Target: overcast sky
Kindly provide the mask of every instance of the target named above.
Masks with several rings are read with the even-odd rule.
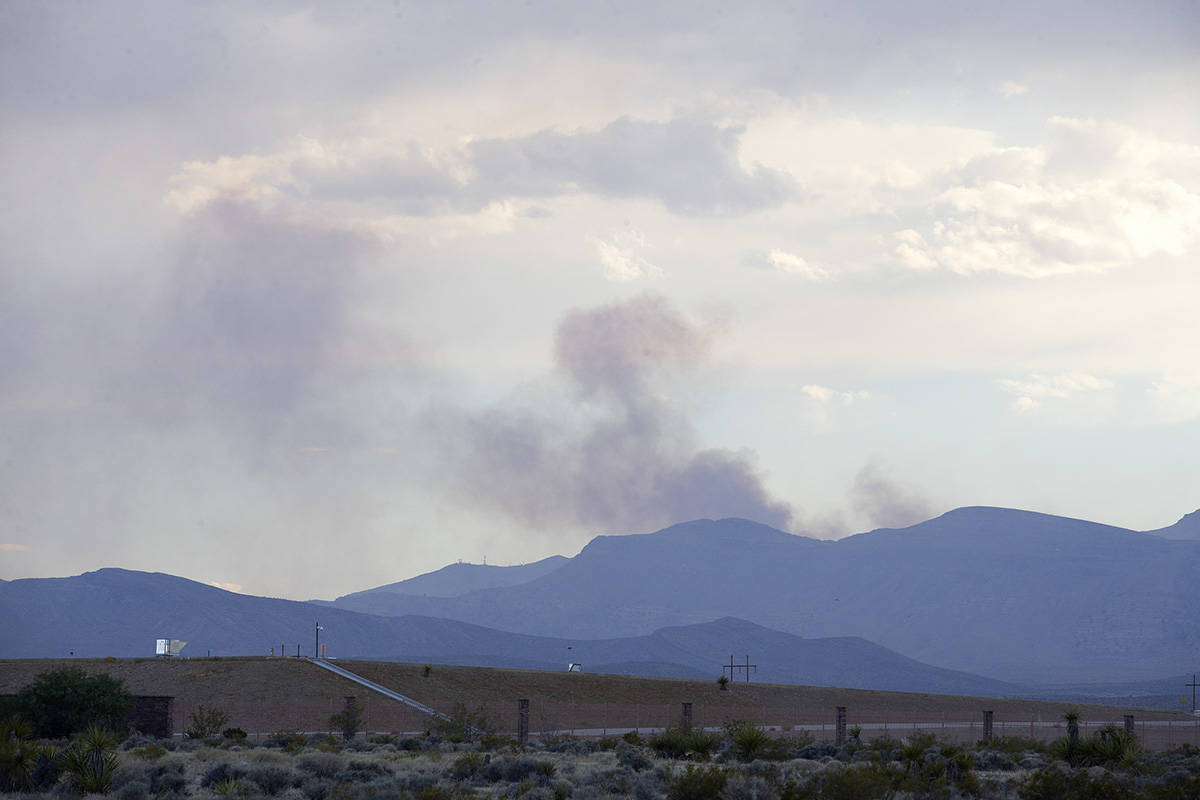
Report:
[[[961,505],[1005,505],[1149,530],[1200,508],[1200,9],[1196,2],[596,3],[530,2],[0,3],[0,579],[67,575],[109,566],[168,572],[257,594],[324,598],[408,577],[457,560],[505,564],[576,552],[597,533],[646,532],[695,517],[741,516],[821,538],[913,523]]]

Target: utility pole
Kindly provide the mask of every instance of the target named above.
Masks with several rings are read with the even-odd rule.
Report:
[[[724,670],[728,668],[730,675],[730,679],[733,680],[735,676],[735,670],[744,670],[746,682],[750,682],[749,675],[751,670],[757,671],[757,664],[750,664],[748,654],[745,658],[745,664],[735,664],[733,655],[731,654],[729,664],[722,667],[722,672],[724,675]]]
[[[319,635],[322,628],[318,621],[315,625],[315,635],[314,658],[320,658],[319,641]]]
[[[1192,712],[1195,716],[1197,706],[1196,703],[1196,690],[1198,685],[1197,683],[1196,674],[1193,674],[1193,679],[1191,684],[1184,684],[1192,689]]]

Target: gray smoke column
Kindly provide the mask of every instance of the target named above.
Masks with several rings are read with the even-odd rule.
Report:
[[[555,339],[556,367],[567,382],[578,413],[552,414],[544,408],[519,408],[514,402],[480,414],[440,411],[432,415],[430,432],[436,436],[449,468],[445,475],[467,498],[534,526],[579,525],[610,531],[645,531],[693,518],[744,517],[786,529],[792,520],[792,508],[768,495],[750,452],[702,448],[684,412],[654,392],[655,378],[666,373],[686,371],[703,364],[709,353],[709,335],[659,297],[647,296],[565,315]]]
[[[872,462],[862,468],[856,476],[855,483],[850,493],[852,505],[874,525],[880,527],[905,527],[928,519],[933,516],[930,503],[914,490],[901,486],[884,474],[883,469],[878,463]]]

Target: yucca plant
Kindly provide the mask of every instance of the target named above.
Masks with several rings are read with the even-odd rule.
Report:
[[[59,755],[59,762],[62,768],[69,776],[72,787],[84,794],[105,793],[109,790],[113,776],[120,762],[116,752],[118,743],[116,735],[103,726],[91,725],[80,735]]]
[[[20,716],[12,716],[0,722],[0,786],[6,791],[24,791],[33,788],[33,775],[38,763],[38,756],[41,749],[33,739],[33,730],[31,725]]]

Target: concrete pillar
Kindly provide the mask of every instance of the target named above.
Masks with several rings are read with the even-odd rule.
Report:
[[[993,720],[994,712],[991,710],[986,710],[982,713],[984,714],[983,740],[989,740],[993,738]]]
[[[681,726],[685,729],[691,729],[693,717],[692,708],[693,704],[690,702],[681,702]]]
[[[846,739],[846,707],[838,706],[836,710],[835,744],[839,747],[845,743]]]
[[[1124,717],[1124,727],[1126,732],[1132,736],[1135,735],[1134,725],[1135,721],[1134,715],[1130,714],[1126,714]]]
[[[527,699],[518,699],[518,721],[517,736],[518,740],[521,744],[525,744],[528,739],[529,717],[529,705],[530,701]]]

